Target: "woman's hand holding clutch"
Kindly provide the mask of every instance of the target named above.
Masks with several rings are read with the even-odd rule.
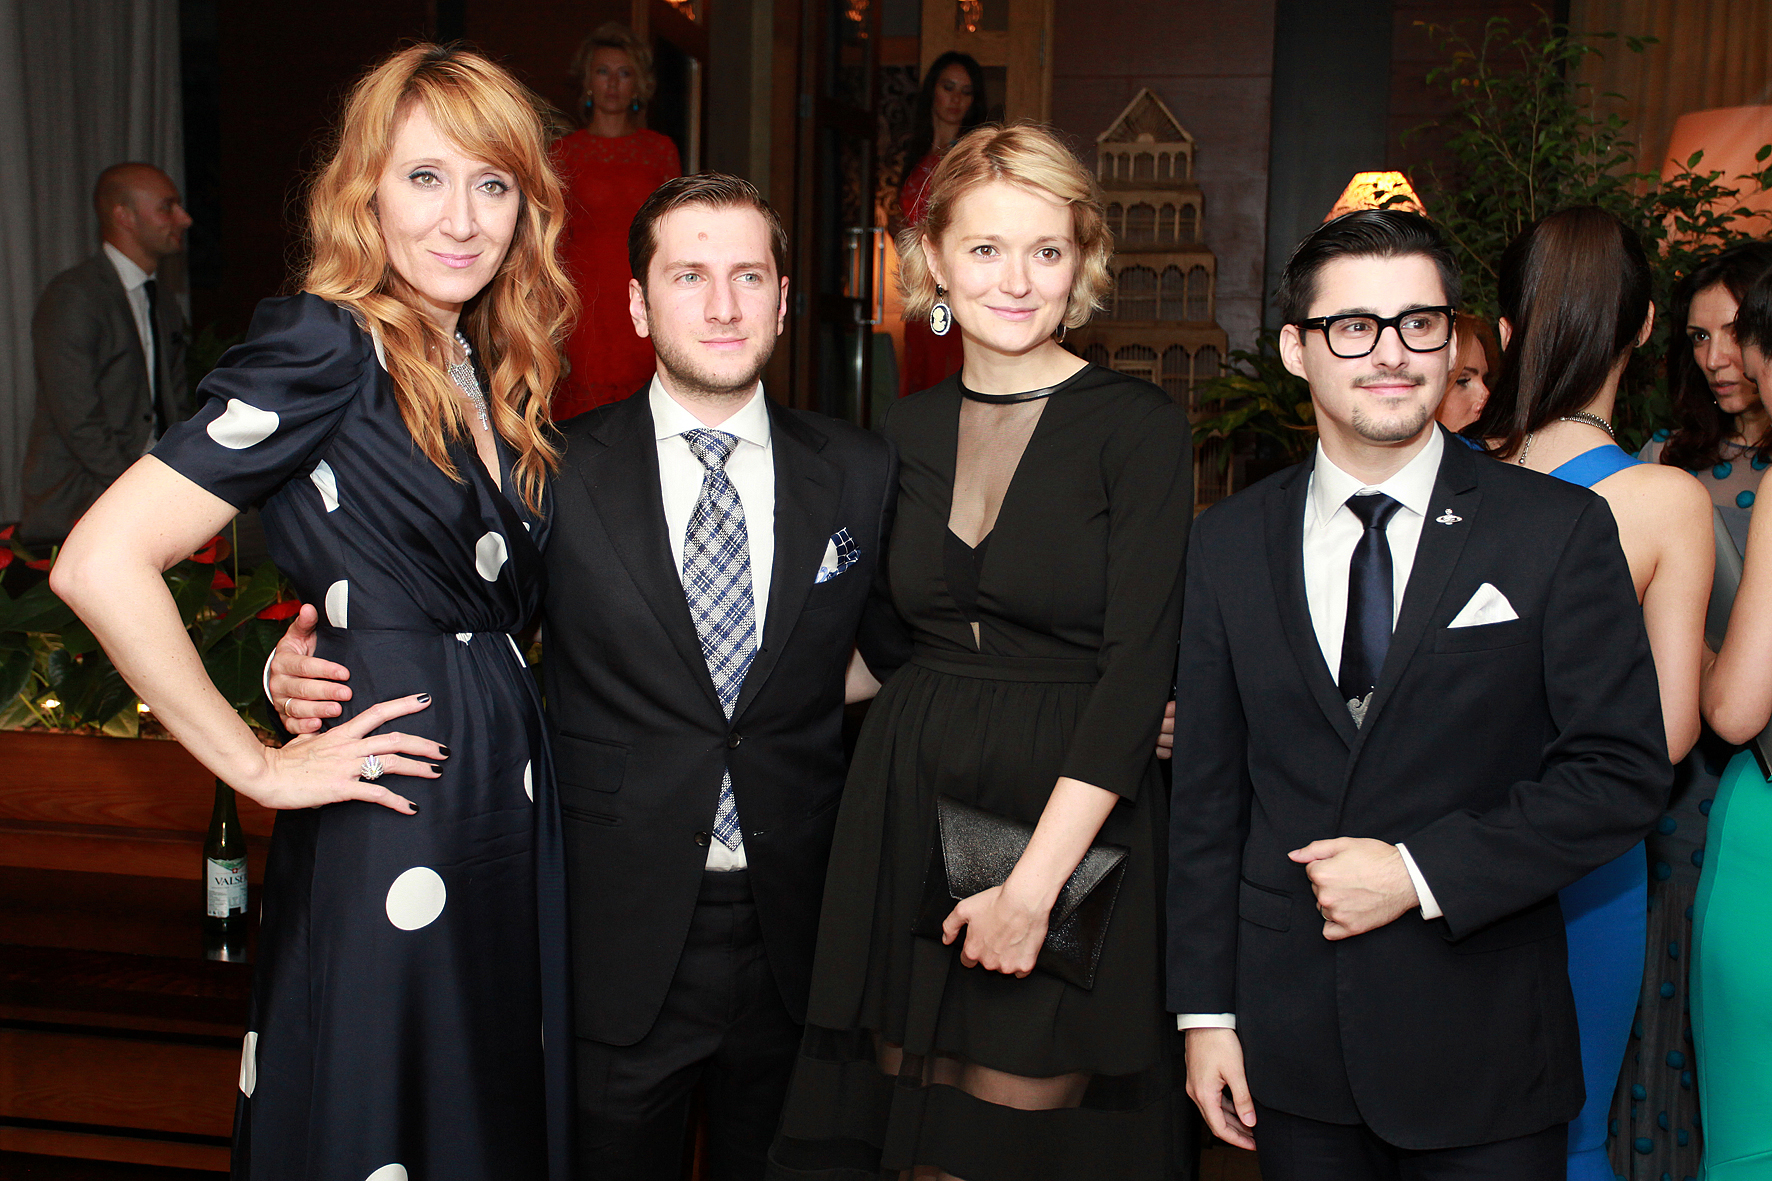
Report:
[[[943,942],[950,945],[963,936],[961,963],[968,967],[978,966],[1022,978],[1032,971],[1046,936],[1052,901],[1021,897],[1013,873],[1007,882],[961,900],[943,924]]]

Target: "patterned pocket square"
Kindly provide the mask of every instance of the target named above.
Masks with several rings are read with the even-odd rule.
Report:
[[[848,533],[846,528],[842,528],[832,535],[820,564],[815,580],[815,585],[829,581],[840,575],[859,558],[859,548]]]

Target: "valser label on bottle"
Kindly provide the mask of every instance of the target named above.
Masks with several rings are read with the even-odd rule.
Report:
[[[231,859],[205,858],[207,890],[207,915],[213,918],[225,918],[244,913],[247,907],[247,862],[245,858]]]

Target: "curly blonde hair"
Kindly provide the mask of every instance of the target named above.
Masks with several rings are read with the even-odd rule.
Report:
[[[936,167],[925,190],[927,201],[923,220],[900,231],[897,238],[900,260],[898,280],[906,320],[927,320],[937,299],[937,289],[925,254],[926,244],[937,246],[951,223],[957,200],[970,191],[994,181],[1003,181],[1044,194],[1070,207],[1079,256],[1063,322],[1065,328],[1079,328],[1102,306],[1111,283],[1112,236],[1106,225],[1101,192],[1093,176],[1047,127],[1027,121],[1003,125],[985,125],[961,137]]]
[[[307,257],[300,288],[346,307],[381,341],[404,424],[426,456],[458,483],[463,480],[448,452],[449,440],[469,437],[461,400],[440,359],[452,355],[454,343],[421,308],[417,295],[389,264],[374,199],[401,117],[414,103],[423,104],[440,133],[467,154],[513,174],[522,201],[513,240],[495,277],[465,308],[459,326],[489,374],[488,406],[494,430],[519,452],[512,469],[521,497],[532,510],[539,509],[546,477],[558,465],[559,451],[552,439],[549,400],[562,369],[559,347],[577,311],[577,296],[555,253],[565,214],[561,186],[549,163],[539,100],[508,73],[481,55],[452,46],[421,44],[397,52],[367,73],[351,90],[331,149],[307,190]]]

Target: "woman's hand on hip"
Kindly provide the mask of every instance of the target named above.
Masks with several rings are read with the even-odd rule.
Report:
[[[1050,908],[1043,909],[1011,890],[1009,882],[961,900],[943,923],[943,942],[950,945],[963,936],[960,961],[967,967],[977,966],[1017,977],[1026,977],[1033,969],[1046,935]]]
[[[406,814],[417,814],[419,805],[363,775],[373,757],[385,774],[434,779],[441,774],[433,762],[449,757],[447,748],[432,740],[398,732],[371,734],[379,726],[393,719],[429,708],[430,694],[420,694],[379,703],[346,722],[321,734],[296,737],[280,748],[264,748],[264,771],[250,784],[238,785],[245,794],[264,806],[276,809],[297,809],[350,800],[373,802]]]

